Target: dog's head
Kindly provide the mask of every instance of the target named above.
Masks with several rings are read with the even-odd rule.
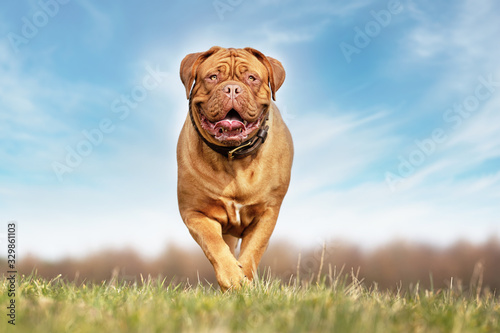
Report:
[[[257,132],[262,121],[267,115],[271,101],[275,99],[275,94],[285,80],[285,71],[280,62],[251,48],[239,49],[213,47],[205,52],[193,53],[186,56],[181,63],[180,73],[181,79],[186,89],[186,94],[189,99],[194,121],[200,132],[209,141],[216,144],[226,146],[237,146]]]

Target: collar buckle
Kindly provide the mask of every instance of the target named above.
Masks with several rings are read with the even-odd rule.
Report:
[[[234,155],[233,154],[246,147],[253,145],[256,140],[251,140],[251,141],[236,147],[228,152],[228,158],[229,160],[233,160],[234,159]]]

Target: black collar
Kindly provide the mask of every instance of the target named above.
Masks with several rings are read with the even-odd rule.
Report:
[[[250,139],[244,142],[237,146],[233,146],[229,147],[225,146],[220,146],[210,142],[204,138],[197,126],[195,122],[193,117],[191,103],[190,99],[189,108],[189,112],[192,123],[196,131],[205,144],[209,147],[214,151],[229,159],[230,160],[243,158],[252,154],[257,151],[260,147],[265,141],[267,137],[269,127],[266,123],[269,117],[269,113],[263,121],[256,135]]]

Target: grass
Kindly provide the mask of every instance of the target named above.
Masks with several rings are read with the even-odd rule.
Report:
[[[494,294],[474,295],[454,289],[439,291],[420,291],[417,287],[407,292],[380,291],[374,286],[368,288],[354,276],[335,277],[327,276],[320,280],[285,283],[271,278],[263,278],[240,291],[222,293],[217,289],[207,285],[168,284],[163,280],[148,279],[139,283],[120,282],[116,279],[98,284],[78,284],[58,278],[49,281],[36,276],[20,277],[16,299],[16,327],[8,324],[6,305],[9,301],[7,281],[0,283],[0,296],[1,312],[0,332],[155,332],[361,332],[500,332],[500,301]]]

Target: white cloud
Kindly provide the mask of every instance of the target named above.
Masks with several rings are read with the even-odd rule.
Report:
[[[438,184],[417,187],[392,193],[384,183],[364,183],[350,190],[329,190],[314,195],[286,198],[285,202],[276,232],[276,237],[286,237],[304,245],[314,242],[321,244],[324,239],[333,238],[344,238],[353,240],[367,247],[378,245],[397,237],[429,243],[448,244],[462,237],[477,242],[482,241],[494,235],[500,236],[498,207],[492,203],[493,199],[499,200],[500,186],[499,173],[487,182],[483,180]],[[471,192],[471,188],[477,189]]]
[[[434,237],[426,234],[425,229],[418,231],[423,225],[428,227],[437,221],[431,217],[440,210],[427,197],[425,188],[418,189],[418,193],[410,191],[401,191],[393,194],[382,178],[369,181],[358,179],[392,152],[397,145],[397,139],[391,134],[393,130],[386,111],[364,118],[355,113],[343,114],[333,108],[328,113],[308,114],[290,123],[295,144],[296,152],[293,176],[290,191],[283,207],[275,237],[288,237],[303,245],[313,242],[321,243],[325,238],[342,237],[357,241],[368,246],[379,244],[396,236],[406,237],[410,239],[428,239],[437,241],[450,240],[445,237]],[[450,238],[457,237],[455,232]]]
[[[262,25],[262,27],[251,32],[252,36],[258,39],[263,39],[271,45],[284,44],[292,44],[306,42],[313,40],[326,28],[330,25],[329,20],[323,18],[323,20],[305,25],[304,24],[293,26],[281,26],[275,22]]]
[[[447,140],[442,143],[436,143],[436,150],[428,156],[422,166],[416,166],[416,172],[406,182],[405,187],[411,187],[423,184],[427,184],[431,181],[448,181],[452,180],[457,183],[461,182],[460,178],[464,174],[475,174],[480,182],[481,177],[490,177],[489,171],[482,171],[482,164],[500,157],[500,115],[498,111],[500,107],[500,86],[491,94],[491,98],[479,104],[475,111],[471,111],[467,117],[462,117],[459,125],[455,128],[451,126],[443,126]],[[498,74],[492,75],[493,81],[500,82],[500,70]],[[466,108],[461,108],[466,112]],[[466,96],[474,96],[470,94]]]
[[[401,68],[416,68],[420,71],[435,69],[437,73],[435,82],[431,84],[423,91],[420,101],[422,127],[428,125],[428,134],[435,128],[443,128],[448,139],[444,144],[438,144],[437,149],[416,171],[406,183],[405,188],[411,188],[434,181],[449,181],[465,173],[480,173],[482,163],[499,155],[499,138],[496,134],[500,130],[497,110],[500,104],[500,88],[487,101],[481,101],[476,111],[472,112],[470,117],[463,117],[460,125],[455,128],[444,120],[445,113],[456,104],[463,104],[464,100],[470,96],[474,97],[475,89],[479,82],[478,77],[488,78],[491,74],[495,82],[500,82],[500,68],[497,60],[500,56],[500,48],[498,44],[493,43],[500,31],[497,24],[498,4],[494,1],[473,1],[465,0],[453,5],[446,4],[410,1],[407,6],[410,16],[418,23],[408,34],[405,40],[400,62],[406,64]]]
[[[500,45],[493,43],[500,31],[497,23],[497,2],[489,0],[481,1],[464,0],[457,5],[458,9],[454,11],[444,3],[437,10],[440,14],[445,11],[448,15],[444,21],[437,13],[427,13],[428,8],[419,8],[426,5],[413,1],[408,3],[409,14],[419,23],[409,34],[406,45],[407,56],[411,58],[429,61],[429,58],[440,59],[444,62],[456,66],[454,70],[460,73],[472,69],[477,76],[477,69],[484,68],[491,70],[491,66],[495,66],[500,52]]]
[[[294,139],[295,151],[295,157],[293,172],[295,177],[294,181],[301,195],[309,195],[314,191],[330,187],[340,186],[344,183],[352,183],[362,172],[369,172],[372,164],[378,162],[396,143],[390,132],[391,128],[384,123],[388,117],[388,112],[381,112],[366,116],[354,113],[345,114],[333,107],[322,114],[310,112],[299,116],[289,124]]]
[[[234,16],[241,15],[258,15],[266,18],[262,24],[257,28],[253,29],[249,32],[249,38],[261,41],[268,48],[279,45],[300,43],[313,41],[322,33],[328,29],[332,29],[332,25],[336,19],[355,14],[359,10],[368,6],[371,2],[367,0],[362,0],[345,2],[339,1],[334,2],[330,1],[302,2],[297,1],[261,1],[251,6],[245,6],[245,12],[235,12]],[[279,10],[279,15],[273,14]]]
[[[313,127],[314,120],[300,119],[301,132],[296,130],[296,141],[305,140],[297,144],[300,173],[296,173],[277,228],[277,234],[302,242],[321,241],[326,237],[345,237],[369,245],[375,245],[397,236],[415,240],[444,244],[452,242],[461,237],[479,242],[493,235],[500,235],[499,217],[500,170],[482,171],[481,164],[500,156],[500,120],[498,110],[500,106],[500,88],[496,93],[454,131],[442,119],[444,109],[437,108],[435,127],[444,127],[449,139],[437,147],[435,152],[393,193],[382,179],[362,180],[346,188],[341,185],[341,180],[362,175],[370,164],[380,162],[390,165],[389,161],[396,158],[407,140],[395,142],[394,130],[401,118],[387,120],[386,128],[369,123],[364,126],[347,126],[345,131],[334,132],[339,124],[348,125],[353,123],[353,118],[345,117],[320,118],[321,126]],[[445,96],[457,94],[462,97],[455,101],[459,103],[473,92],[477,84],[477,77],[492,74],[495,81],[500,81],[498,62],[500,48],[494,42],[499,31],[493,2],[464,1],[446,22],[431,19],[424,8],[420,9],[409,2],[409,12],[419,23],[410,33],[399,63],[411,67],[407,59],[424,67],[441,63],[437,83],[425,89],[421,101],[426,101],[431,109]],[[313,128],[318,131],[308,136],[306,128]],[[328,149],[321,142],[334,142]],[[327,154],[340,158],[328,158],[323,155]]]
[[[498,111],[500,108],[500,87],[497,87],[491,98],[477,108],[474,112],[470,112],[469,118],[463,120],[463,125],[457,129],[456,133],[449,142],[450,149],[460,145],[460,149],[468,149],[472,150],[476,153],[468,157],[473,159],[478,158],[485,159],[499,156],[500,146],[500,114]],[[500,70],[492,76],[494,82],[500,83]]]
[[[0,221],[17,220],[21,231],[19,244],[21,253],[31,252],[44,257],[55,259],[70,255],[79,255],[105,247],[121,247],[129,245],[145,254],[154,255],[162,251],[168,239],[190,242],[190,237],[177,211],[175,146],[179,131],[187,113],[187,106],[177,67],[173,75],[164,62],[142,61],[134,65],[129,77],[132,83],[128,90],[118,91],[97,85],[70,82],[40,68],[28,75],[22,67],[22,62],[9,51],[5,43],[0,43],[0,114],[0,138],[2,142],[0,175],[2,182],[0,189]],[[66,146],[74,147],[83,138],[82,131],[94,129],[102,118],[113,118],[116,128],[112,133],[105,135],[103,143],[95,147],[90,155],[84,158],[83,163],[64,176],[62,183],[58,182],[51,167],[53,161],[65,162]],[[122,121],[118,121],[110,106],[113,100],[124,94],[130,94],[134,86],[142,84],[147,64],[168,74],[155,91],[148,91],[148,97]]]

